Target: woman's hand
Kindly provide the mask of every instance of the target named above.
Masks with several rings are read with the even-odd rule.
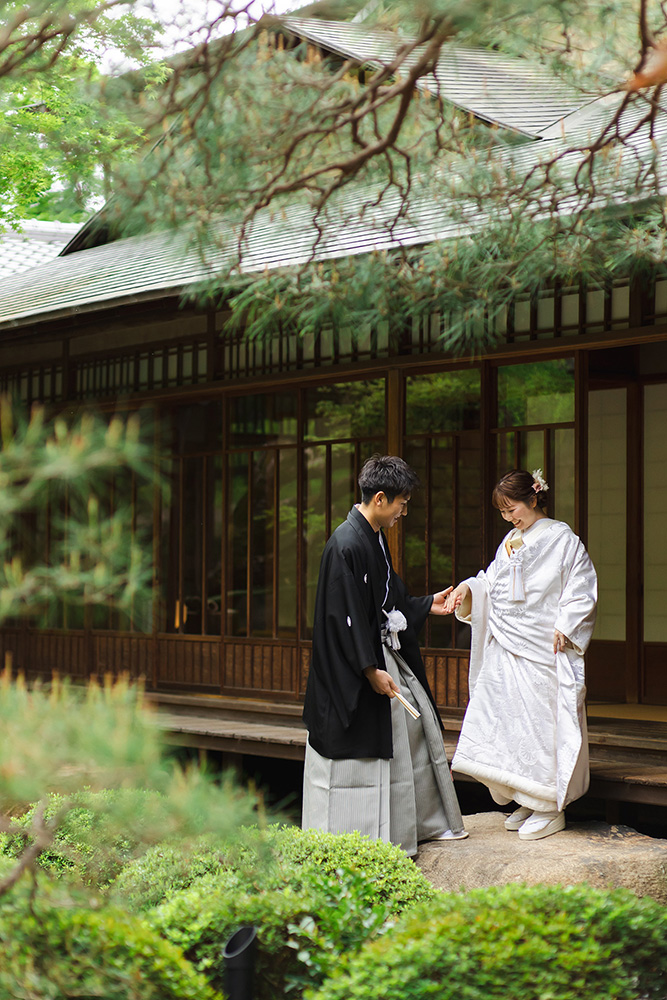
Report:
[[[554,631],[554,644],[553,648],[554,654],[564,651],[565,647],[571,646],[569,639],[564,634],[557,630]]]
[[[433,598],[433,602],[430,611],[431,614],[440,615],[444,615],[450,613],[449,611],[445,610],[446,599],[453,589],[451,586],[448,588],[435,594]]]
[[[443,613],[447,614],[453,612],[462,605],[462,603],[472,596],[469,586],[465,583],[460,583],[457,587],[450,592],[445,602],[445,609]]]

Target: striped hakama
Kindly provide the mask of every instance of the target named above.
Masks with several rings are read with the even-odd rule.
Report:
[[[393,758],[328,759],[320,755],[308,743],[306,749],[302,827],[332,832],[357,832],[399,845],[411,856],[416,855],[418,842],[439,836],[448,828],[457,833],[463,830],[463,821],[450,774],[439,723],[434,709],[424,689],[400,654],[384,645],[385,668],[399,686],[402,696],[422,714],[416,721],[396,698],[391,699]]]

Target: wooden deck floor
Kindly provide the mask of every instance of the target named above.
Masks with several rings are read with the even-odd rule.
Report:
[[[304,760],[306,732],[300,717],[301,709],[296,705],[280,705],[244,700],[161,694],[146,696],[159,710],[158,719],[169,741],[176,744],[237,754]],[[591,767],[591,787],[589,795],[611,801],[639,802],[667,807],[667,720],[620,718],[594,714],[589,717],[589,740]],[[445,743],[449,760],[455,751],[461,719],[445,718]]]

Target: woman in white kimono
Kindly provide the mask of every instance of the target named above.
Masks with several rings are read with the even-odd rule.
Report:
[[[495,802],[503,805],[513,801],[520,807],[504,821],[507,830],[518,830],[520,839],[539,840],[565,828],[564,806],[585,793],[589,783],[588,748],[585,712],[584,655],[594,628],[597,596],[597,575],[583,544],[567,524],[548,518],[544,512],[547,486],[540,471],[513,470],[502,478],[493,491],[492,501],[512,527],[487,570],[459,584],[448,597],[445,608],[473,626],[469,681],[470,699],[451,769],[474,777],[488,786]]]

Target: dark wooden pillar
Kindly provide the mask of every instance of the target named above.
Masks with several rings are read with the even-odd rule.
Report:
[[[627,396],[627,475],[626,596],[626,702],[639,703],[641,691],[640,685],[643,623],[643,503],[642,476],[643,464],[642,429],[643,419],[642,406],[643,398],[642,387],[637,381],[628,383]]]
[[[401,369],[392,369],[388,372],[386,387],[386,429],[387,453],[403,457],[409,462],[409,456],[403,456],[405,421],[405,384]],[[392,560],[397,573],[402,577],[404,569],[404,552],[400,523],[389,530],[388,537]]]
[[[585,351],[578,351],[575,356],[575,521],[574,530],[587,545],[588,516],[588,373],[589,352]]]

